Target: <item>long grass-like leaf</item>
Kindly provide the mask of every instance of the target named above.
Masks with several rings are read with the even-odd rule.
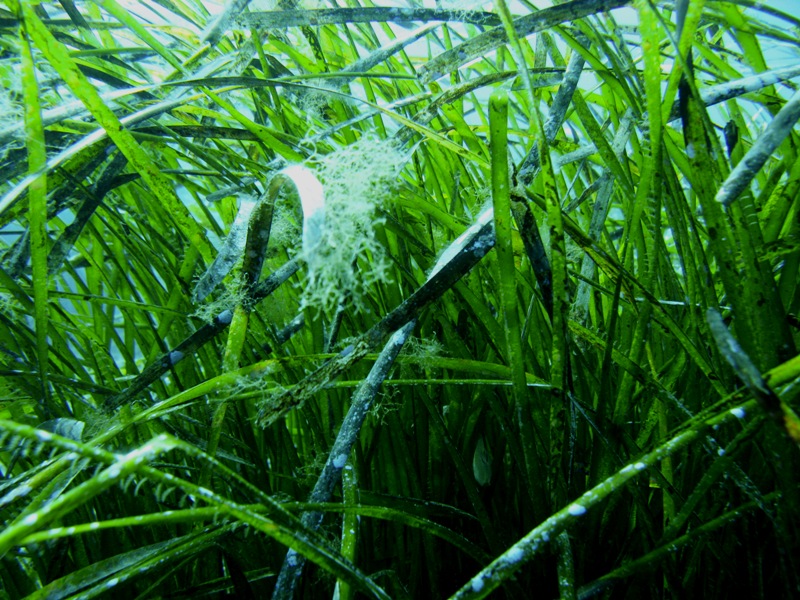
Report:
[[[49,393],[47,380],[48,366],[48,332],[49,326],[47,262],[48,240],[46,226],[47,175],[42,170],[46,161],[45,139],[38,96],[39,90],[27,28],[20,28],[23,63],[23,86],[26,105],[25,123],[29,173],[34,176],[29,195],[28,219],[30,226],[30,240],[34,306],[38,369],[41,375],[41,393],[43,400]]]

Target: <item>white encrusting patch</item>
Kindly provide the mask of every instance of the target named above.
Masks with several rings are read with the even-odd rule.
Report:
[[[333,466],[338,469],[342,469],[347,461],[347,455],[343,453],[336,456],[332,461]]]
[[[36,437],[41,441],[49,441],[53,439],[53,437],[51,433],[47,431],[39,429],[37,429],[35,433]]]
[[[741,407],[738,407],[730,409],[730,413],[737,417],[737,418],[742,419],[746,416],[746,414],[745,410]]]
[[[512,547],[506,554],[508,562],[512,563],[516,563],[522,560],[524,556],[523,550],[517,547]]]
[[[570,515],[575,516],[580,516],[586,513],[586,508],[579,504],[573,504],[568,507],[568,511]]]
[[[637,462],[634,466],[635,469],[639,471],[641,471],[645,469],[647,465],[645,463],[641,462]]]
[[[482,577],[479,576],[472,579],[471,583],[471,587],[474,592],[480,592],[484,586],[484,582]]]

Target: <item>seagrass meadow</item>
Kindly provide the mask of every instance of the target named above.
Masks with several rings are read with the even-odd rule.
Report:
[[[800,317],[800,19],[789,3],[742,0],[498,0],[491,2],[233,0],[227,4],[187,0],[4,0],[0,13],[0,600],[82,598],[393,599],[562,598],[800,598]]]

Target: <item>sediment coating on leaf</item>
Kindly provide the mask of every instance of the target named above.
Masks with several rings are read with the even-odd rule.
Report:
[[[366,416],[379,390],[401,350],[416,325],[416,319],[412,319],[392,335],[384,347],[366,379],[361,383],[353,397],[351,405],[340,428],[327,461],[308,500],[313,503],[328,502],[336,486],[342,477],[342,471],[347,463],[348,457],[357,441]],[[289,551],[287,555],[278,578],[273,596],[274,600],[291,599],[294,595],[295,586],[306,559]],[[303,525],[315,530],[321,525],[322,513],[313,511],[302,514]]]
[[[574,1],[544,9],[513,20],[517,36],[521,38],[566,22],[621,7],[630,4],[630,0],[574,0]],[[422,83],[427,84],[455,70],[466,63],[495,49],[508,41],[506,34],[502,26],[492,29],[440,54],[419,69],[419,78]]]
[[[722,185],[716,195],[715,201],[727,206],[734,202],[739,196],[750,184],[760,170],[782,142],[790,133],[800,117],[800,91],[798,91],[783,107],[756,141],[744,157],[736,166]]]
[[[359,8],[345,8],[254,12],[241,15],[237,20],[241,25],[249,27],[255,25],[266,26],[274,28],[347,23],[391,22],[399,21],[403,22],[416,21],[424,22],[437,21],[447,22],[451,21],[469,23],[477,25],[494,26],[499,24],[499,19],[494,13],[474,10],[453,10],[434,8],[357,7]]]
[[[240,208],[220,251],[211,266],[201,277],[193,290],[193,302],[200,302],[217,287],[240,259],[246,245],[248,226],[251,215],[256,207],[257,202],[254,198],[242,195]]]

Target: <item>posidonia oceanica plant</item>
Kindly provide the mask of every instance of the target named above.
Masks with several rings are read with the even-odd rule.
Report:
[[[0,6],[0,341],[0,598],[530,598],[794,598],[799,594],[798,266],[800,22],[790,2],[605,0],[464,2],[231,2],[106,0],[33,3],[9,0]]]

